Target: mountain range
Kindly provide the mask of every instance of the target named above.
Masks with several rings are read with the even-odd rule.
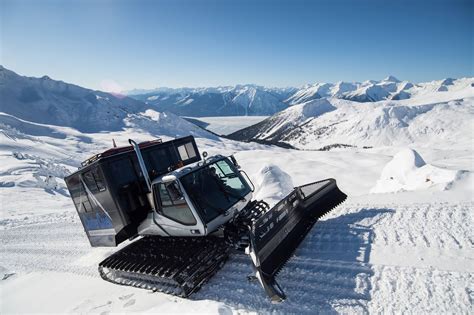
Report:
[[[140,130],[153,135],[166,135],[172,137],[191,134],[200,137],[217,139],[217,136],[170,112],[174,108],[183,108],[190,117],[193,110],[209,115],[219,113],[224,116],[232,110],[234,114],[251,115],[263,112],[268,115],[275,113],[259,123],[235,132],[227,136],[233,140],[262,142],[301,149],[321,149],[340,146],[373,146],[402,145],[437,146],[441,143],[451,142],[463,147],[472,145],[472,125],[474,114],[474,78],[448,79],[413,85],[389,77],[379,82],[364,83],[357,87],[341,84],[318,84],[299,89],[270,89],[252,85],[201,89],[166,90],[161,93],[146,97],[164,100],[171,99],[165,112],[160,105],[124,96],[119,96],[84,88],[46,77],[36,78],[22,76],[0,66],[0,125],[14,133],[14,128],[38,135],[46,133],[62,138],[60,129],[53,130],[45,125],[53,125],[73,128],[83,133],[111,132],[129,129]],[[374,102],[362,102],[344,98],[349,96],[370,94],[374,99],[383,97],[388,98]],[[211,111],[215,103],[205,103],[205,99],[216,99],[220,97],[229,101],[218,111]],[[397,99],[401,92],[409,98]],[[378,88],[388,93],[374,93]],[[180,106],[173,105],[175,100]]]
[[[171,137],[190,135],[215,138],[215,136],[201,128],[173,114],[154,111],[150,105],[132,98],[88,89],[61,81],[54,80],[46,76],[39,78],[21,76],[12,71],[0,66],[0,131],[5,130],[15,133],[14,129],[37,135],[47,135],[62,138],[67,136],[57,129],[52,129],[50,125],[73,128],[83,133],[90,133],[119,131],[129,128],[140,129],[153,135],[165,135]]]
[[[332,97],[309,100],[292,106],[256,124],[226,136],[234,140],[263,142],[304,149],[328,149],[334,147],[349,146],[368,147],[416,145],[421,147],[436,146],[449,142],[457,144],[461,149],[472,146],[472,141],[474,114],[474,78],[465,78],[451,81],[445,88],[440,90],[438,86],[445,86],[437,82],[424,85],[424,91],[411,89],[416,92],[410,99],[400,100],[387,100],[363,103]]]
[[[393,76],[389,76],[380,81],[370,80],[362,82],[346,82],[309,84],[298,88],[271,88],[255,85],[241,85],[225,87],[203,88],[161,88],[153,90],[135,90],[127,92],[129,96],[153,106],[159,111],[169,111],[181,116],[201,117],[218,116],[261,116],[272,115],[293,105],[317,99],[330,97],[358,102],[375,102],[385,100],[398,100],[407,99],[438,91],[442,92],[447,91],[457,80],[450,78],[442,80],[416,84],[406,81],[401,81]]]
[[[297,90],[293,88],[280,89],[276,88],[267,88],[255,85],[238,85],[233,87],[200,88],[164,89],[158,89],[154,91],[143,94],[129,96],[153,106],[160,111],[169,111],[181,116],[205,117],[208,116],[254,116],[271,115],[288,107],[288,105],[285,101]]]

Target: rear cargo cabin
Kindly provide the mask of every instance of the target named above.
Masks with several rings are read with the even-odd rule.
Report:
[[[115,246],[123,241],[136,235],[138,226],[146,217],[151,208],[147,198],[147,187],[136,155],[132,146],[112,148],[83,162],[79,170],[64,178],[82,223],[92,246]],[[161,139],[140,143],[139,147],[151,180],[176,168],[202,160],[193,136],[190,136],[162,143]]]

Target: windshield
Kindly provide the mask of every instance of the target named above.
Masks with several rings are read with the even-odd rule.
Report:
[[[240,173],[235,168],[233,164],[226,159],[209,164],[204,167],[182,177],[180,181],[191,199],[200,212],[205,222],[208,223],[219,215],[223,213],[248,194],[251,190],[247,182],[242,177]]]

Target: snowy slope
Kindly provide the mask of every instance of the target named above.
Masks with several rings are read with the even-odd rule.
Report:
[[[232,139],[249,141],[253,139],[264,140],[271,142],[283,142],[302,149],[317,149],[338,144],[358,146],[384,146],[417,144],[415,145],[442,147],[446,142],[455,143],[457,148],[465,148],[471,145],[472,139],[474,116],[474,88],[467,84],[464,89],[452,92],[436,92],[420,96],[414,99],[397,101],[384,101],[369,103],[360,103],[332,98],[315,100],[296,105],[276,114],[257,124],[228,135]]]
[[[123,120],[128,114],[146,109],[146,104],[127,97],[116,96],[98,91],[94,91],[60,81],[53,80],[46,76],[39,78],[33,78],[21,76],[0,66],[0,94],[2,98],[0,105],[0,111],[25,120],[53,125],[70,126],[82,131],[119,130],[123,125]]]
[[[364,141],[373,141],[373,149],[349,148],[330,151],[300,151],[233,141],[214,136],[172,114],[141,108],[122,116],[107,131],[79,131],[72,120],[47,123],[38,120],[47,118],[47,107],[42,111],[35,107],[38,118],[31,120],[15,116],[7,103],[0,115],[0,273],[0,310],[1,314],[18,313],[181,313],[236,314],[259,313],[290,314],[341,313],[472,313],[472,287],[474,271],[472,217],[474,202],[474,153],[472,143],[472,108],[472,101],[460,90],[444,97],[462,96],[463,100],[444,99],[427,103],[432,94],[417,99],[411,104],[404,101],[364,104],[332,99],[311,101],[294,107],[286,116],[300,125],[316,120],[326,122],[353,118],[341,132],[325,133],[321,144],[340,142],[346,132],[349,140],[364,134],[358,128],[379,122],[380,129],[368,130]],[[62,179],[65,173],[73,171],[82,160],[111,146],[113,138],[121,146],[130,138],[142,141],[160,136],[165,139],[186,134],[195,134],[201,152],[206,151],[210,154],[234,154],[255,185],[257,196],[274,203],[292,186],[333,176],[349,199],[318,222],[277,279],[289,298],[283,304],[271,305],[258,283],[245,280],[252,271],[249,257],[235,254],[208,284],[189,300],[134,288],[118,286],[101,280],[97,272],[97,263],[117,249],[111,248],[91,248]],[[399,179],[406,174],[419,180],[419,169],[430,165],[431,174],[453,174],[463,169],[463,175],[447,185],[416,186],[416,190],[391,193],[370,193],[380,180]],[[397,155],[406,151],[406,138],[424,125],[429,128],[408,146],[419,153]],[[290,131],[283,118],[268,131],[274,136],[280,128]],[[454,125],[458,126],[460,133],[454,134]]]
[[[27,133],[52,133],[47,127],[35,126],[35,123],[75,128],[84,133],[107,131],[116,131],[126,129],[129,125],[139,129],[141,124],[145,130],[174,137],[182,133],[186,134],[193,133],[204,137],[212,135],[201,130],[192,124],[170,113],[159,113],[151,109],[147,104],[124,96],[111,94],[87,89],[60,81],[53,80],[46,76],[39,78],[21,76],[0,66],[0,93],[2,100],[0,107],[1,118],[0,122],[13,127],[21,126],[27,129]]]

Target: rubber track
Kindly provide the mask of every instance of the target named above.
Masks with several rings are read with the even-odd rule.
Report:
[[[240,248],[248,242],[248,227],[268,209],[268,204],[262,201],[254,201],[241,211],[240,215],[227,225],[224,233],[226,237],[222,238],[214,236],[200,237],[186,237],[166,238],[154,236],[143,237],[105,259],[99,265],[99,274],[105,280],[116,284],[132,286],[166,293],[179,296],[186,297],[199,290],[201,286],[209,280],[225,263],[232,249]]]
[[[223,266],[229,255],[229,248],[224,239],[212,236],[191,238],[168,238],[149,236],[138,240],[110,256],[99,264],[99,273],[103,279],[113,283],[132,286],[159,291],[179,296],[186,297],[195,292],[206,282]]]

